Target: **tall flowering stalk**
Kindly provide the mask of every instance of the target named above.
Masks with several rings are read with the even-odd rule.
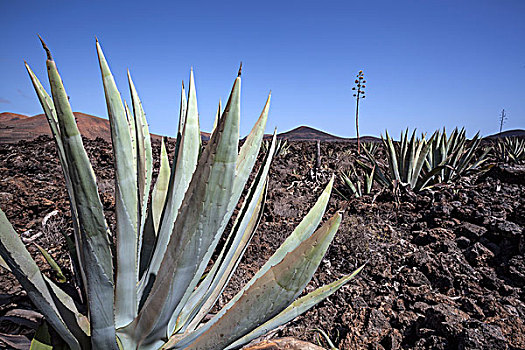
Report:
[[[365,98],[365,93],[364,89],[366,88],[363,71],[361,69],[356,76],[355,82],[353,83],[357,84],[351,89],[355,92],[352,97],[356,97],[356,124],[357,138],[358,150],[358,154],[360,153],[360,149],[359,126],[359,104],[360,98]]]

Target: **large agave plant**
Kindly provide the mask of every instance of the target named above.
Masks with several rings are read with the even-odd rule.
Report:
[[[478,133],[470,141],[466,138],[464,129],[459,130],[456,128],[448,138],[445,129],[442,133],[438,130],[427,140],[425,134],[417,138],[415,129],[409,138],[408,129],[402,132],[399,142],[395,142],[388,133],[382,139],[387,155],[387,165],[384,164],[365,148],[365,154],[372,165],[361,162],[357,164],[366,171],[370,172],[375,167],[375,178],[381,186],[390,186],[395,183],[410,187],[416,192],[429,188],[435,184],[452,182],[463,176],[481,172],[491,167],[486,165],[489,149],[485,149],[481,155],[477,156],[481,140]]]
[[[72,297],[41,273],[4,213],[0,211],[0,253],[5,265],[13,272],[48,323],[71,349],[230,349],[237,348],[272,329],[291,320],[334,292],[351,279],[359,270],[296,300],[317,268],[340,224],[341,214],[337,213],[317,230],[327,204],[333,183],[332,179],[309,213],[268,261],[231,301],[216,314],[207,317],[237,267],[262,215],[269,168],[275,149],[275,138],[246,194],[245,199],[222,248],[217,251],[216,260],[211,258],[240,198],[259,153],[269,108],[269,97],[258,120],[242,147],[238,151],[240,108],[240,75],[236,78],[224,112],[219,110],[216,126],[209,141],[202,151],[194,79],[191,72],[187,97],[183,88],[174,161],[170,169],[165,145],[162,144],[159,175],[149,200],[152,177],[152,150],[145,115],[135,87],[128,72],[132,110],[123,102],[98,41],[97,49],[110,122],[115,166],[115,196],[116,230],[110,233],[98,194],[95,176],[85,150],[63,85],[53,58],[45,45],[51,98],[26,63],[27,69],[54,136],[65,179],[73,221],[75,246],[71,253],[86,307],[79,308]],[[35,348],[42,344],[38,336],[32,343]]]

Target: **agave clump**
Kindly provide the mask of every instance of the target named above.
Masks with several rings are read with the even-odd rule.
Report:
[[[317,268],[341,222],[341,213],[337,213],[317,230],[327,205],[333,183],[333,178],[308,214],[270,259],[227,305],[205,322],[207,316],[234,272],[261,218],[266,193],[268,168],[275,152],[275,137],[248,189],[231,231],[225,233],[226,241],[212,264],[210,260],[242,194],[259,152],[269,109],[269,97],[257,122],[239,152],[240,89],[241,77],[236,78],[224,111],[220,111],[210,139],[202,151],[194,79],[191,71],[187,97],[183,87],[174,162],[170,169],[165,145],[162,144],[159,174],[149,200],[152,177],[152,154],[150,137],[144,111],[129,72],[128,76],[132,110],[123,102],[98,41],[97,50],[109,116],[115,165],[115,198],[116,230],[110,233],[98,194],[95,176],[82,142],[62,81],[53,58],[45,45],[51,97],[26,63],[27,69],[54,136],[70,202],[75,243],[71,254],[85,305],[80,309],[75,303],[79,298],[69,295],[41,273],[4,213],[0,210],[0,253],[4,263],[15,275],[48,323],[71,349],[227,349],[237,348],[295,317],[333,293],[352,278],[361,268],[296,300]],[[40,330],[33,342],[35,347],[45,341]]]
[[[275,147],[275,151],[274,153],[276,157],[286,156],[290,151],[290,144],[288,144],[288,140],[284,139],[278,139]],[[262,143],[262,148],[264,152],[268,152],[271,146],[271,141],[269,140],[264,140],[263,145]]]
[[[359,174],[354,166],[348,171],[341,171],[340,178],[346,188],[350,189],[351,193],[357,198],[367,195],[371,194],[375,175],[375,166],[370,168],[365,164],[357,160],[357,164],[364,169],[363,179],[364,177],[363,185],[359,178]],[[363,144],[363,149],[365,148]]]
[[[433,183],[449,183],[455,181],[461,177],[486,170],[485,163],[488,159],[487,155],[491,149],[486,149],[479,157],[475,157],[481,143],[481,139],[478,132],[469,142],[466,137],[466,132],[464,128],[459,131],[456,127],[448,137],[444,128],[442,133],[437,129],[432,136],[431,147],[425,162],[425,169],[430,173],[434,173]]]
[[[495,146],[494,150],[494,154],[497,160],[501,162],[512,164],[519,164],[525,162],[525,139],[520,138],[516,137],[505,137],[505,138],[497,140]]]
[[[367,158],[371,164],[367,164],[358,160],[357,164],[369,174],[374,170],[374,178],[380,186],[385,187],[400,185],[409,187],[416,192],[424,190],[441,183],[449,183],[457,180],[461,177],[484,171],[491,167],[486,165],[489,149],[485,149],[481,155],[477,156],[481,140],[478,132],[470,141],[466,138],[464,129],[459,130],[456,128],[448,138],[444,129],[442,133],[436,130],[428,140],[424,134],[417,138],[415,129],[409,138],[408,129],[402,132],[399,142],[395,142],[388,133],[382,139],[387,155],[386,165],[366,148],[364,150]]]
[[[381,136],[387,155],[387,164],[386,166],[364,147],[366,156],[371,163],[371,167],[363,163],[358,163],[359,166],[368,171],[375,167],[374,174],[379,183],[384,186],[395,186],[399,184],[403,186],[410,186],[411,190],[418,191],[425,189],[432,175],[423,173],[423,166],[427,155],[430,149],[430,144],[434,138],[426,140],[423,134],[422,138],[416,137],[415,129],[409,139],[408,129],[401,133],[400,142],[395,142],[386,131],[386,137]]]

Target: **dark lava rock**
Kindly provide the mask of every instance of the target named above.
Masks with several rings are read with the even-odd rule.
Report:
[[[495,225],[495,230],[496,230],[504,236],[507,237],[514,237],[522,235],[523,231],[523,228],[519,225],[513,222],[507,221],[502,221],[504,222],[500,222]]]
[[[517,286],[521,286],[523,289],[525,285],[525,258],[522,256],[514,256],[509,262],[508,271],[509,275],[512,279],[512,283]]]
[[[427,277],[420,271],[416,270],[412,270],[408,272],[407,273],[407,281],[408,285],[417,286],[425,285],[429,285],[431,284]]]
[[[494,253],[482,244],[477,242],[465,252],[465,256],[470,263],[474,266],[481,266],[486,265],[490,260],[494,258]]]
[[[465,328],[459,337],[458,345],[458,349],[473,350],[475,349],[500,350],[508,349],[507,341],[502,332],[500,327],[473,320],[469,325],[470,328]]]
[[[486,173],[484,177],[491,177],[502,181],[508,183],[524,185],[525,183],[525,165],[499,165],[493,167]]]
[[[433,335],[426,335],[419,339],[416,343],[413,349],[432,349],[443,350],[450,349],[451,347],[447,338],[439,336]]]
[[[481,226],[476,225],[468,222],[463,222],[457,229],[457,234],[462,235],[471,240],[475,241],[482,237],[487,231],[487,229]]]
[[[462,236],[461,236],[457,238],[456,241],[457,246],[461,249],[465,249],[470,246],[471,242],[471,240],[466,237]]]
[[[451,342],[456,343],[458,335],[463,331],[463,324],[470,319],[469,315],[459,309],[447,304],[439,304],[425,310],[425,318],[421,320],[418,329],[423,328],[428,328],[433,330],[438,335],[445,336]]]
[[[443,217],[448,218],[452,212],[453,208],[450,204],[439,203],[434,205],[431,208],[430,214],[434,217]]]

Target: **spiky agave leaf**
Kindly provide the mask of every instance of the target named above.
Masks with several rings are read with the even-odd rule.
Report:
[[[94,173],[85,150],[70,106],[69,101],[56,66],[47,47],[43,45],[48,53],[47,67],[54,105],[56,109],[60,128],[60,132],[68,164],[68,169],[75,197],[76,212],[78,212],[80,252],[79,257],[82,261],[82,266],[90,268],[83,268],[85,275],[85,281],[91,330],[91,343],[94,348],[117,349],[113,308],[113,266],[108,235],[109,230],[105,221],[102,204],[98,194]]]
[[[341,215],[337,213],[311,236],[302,242],[282,259],[278,264],[273,266],[259,276],[254,278],[248,288],[240,291],[234,303],[225,307],[228,312],[218,314],[213,318],[217,320],[209,327],[202,327],[196,331],[198,336],[190,342],[184,341],[182,345],[176,344],[173,348],[196,349],[222,349],[230,344],[238,338],[247,334],[285,309],[302,291],[311,278],[327,249],[341,222]]]
[[[9,269],[16,277],[28,294],[31,300],[39,310],[43,313],[47,320],[67,344],[73,349],[82,349],[78,339],[72,332],[73,325],[67,325],[59,311],[55,302],[38,267],[31,257],[20,238],[7,219],[3,211],[0,209],[0,255]]]
[[[274,329],[294,319],[308,310],[337,291],[352,279],[363,269],[365,265],[362,265],[352,272],[329,284],[319,288],[296,300],[285,309],[273,318],[258,327],[246,335],[240,338],[227,347],[226,350],[237,349],[250,341],[266,334],[269,330]]]
[[[169,185],[170,173],[170,169],[168,155],[166,148],[165,138],[163,138],[161,142],[160,163],[159,173],[153,190],[152,197],[151,214],[153,219],[154,227],[154,233],[158,232],[160,225],[162,212],[164,207],[168,190]]]
[[[168,323],[174,312],[182,307],[204,271],[202,261],[208,260],[211,256],[212,245],[217,243],[216,233],[226,212],[235,173],[239,132],[240,96],[240,78],[237,78],[232,89],[232,93],[216,131],[204,150],[185,195],[184,203],[175,221],[170,239],[151,290],[136,320],[122,332],[128,334],[132,333],[139,344],[143,342],[154,344],[165,337]],[[188,127],[187,120],[184,128]]]
[[[326,208],[334,182],[334,176],[329,183],[315,204],[292,233],[263,266],[254,276],[228,304],[211,320],[196,331],[186,336],[185,343],[189,343],[199,335],[206,331],[230,309],[237,301],[250,287],[254,283],[263,275],[274,266],[278,264],[291,252],[311,236],[315,229],[319,224]],[[177,344],[178,348],[182,345]]]
[[[142,298],[146,289],[152,285],[156,277],[172,234],[175,221],[198,162],[201,140],[198,116],[197,100],[193,70],[191,70],[187,104],[185,97],[181,98],[181,112],[186,114],[180,116],[181,120],[179,125],[182,129],[179,134],[178,143],[176,158],[172,166],[170,181],[167,194],[161,222],[151,260],[148,268],[141,280],[139,288],[139,296]]]
[[[65,181],[70,204],[74,232],[75,246],[73,247],[68,243],[68,247],[72,261],[73,269],[75,272],[75,279],[79,288],[83,289],[83,283],[85,276],[79,259],[80,243],[79,239],[80,234],[78,224],[78,216],[72,183],[69,173],[69,168],[58,122],[58,119],[52,98],[48,94],[37,77],[25,61],[25,65],[38,98],[44,111],[47,120],[50,127],[53,138],[57,147],[57,151]]]
[[[272,144],[272,152],[267,154],[259,171],[249,190],[231,231],[222,250],[213,266],[197,289],[192,294],[186,305],[181,309],[180,314],[175,313],[172,317],[168,331],[168,336],[175,330],[185,327],[190,320],[194,317],[190,329],[194,328],[209,311],[219,296],[238,263],[259,221],[262,208],[266,179],[275,149],[275,132]],[[222,235],[228,221],[232,214],[235,207],[233,203],[237,203],[245,184],[254,165],[256,158],[264,133],[268,112],[270,99],[269,97],[259,118],[242,147],[237,160],[236,171],[232,193],[225,217],[220,225],[218,234]]]
[[[115,280],[115,322],[117,327],[121,327],[131,322],[137,314],[136,287],[138,276],[137,246],[138,238],[138,224],[139,218],[138,214],[139,202],[137,196],[137,169],[136,158],[125,108],[113,77],[98,41],[96,45],[102,77],[110,123],[112,146],[115,163],[115,199],[116,233],[117,240],[116,253],[117,266]],[[136,139],[137,153],[140,148],[141,140]],[[135,131],[142,129],[134,121]]]
[[[46,250],[41,246],[35,243],[35,245],[39,251],[40,251],[44,258],[53,270],[55,273],[57,278],[60,283],[65,283],[67,280],[58,264],[47,250]]]

